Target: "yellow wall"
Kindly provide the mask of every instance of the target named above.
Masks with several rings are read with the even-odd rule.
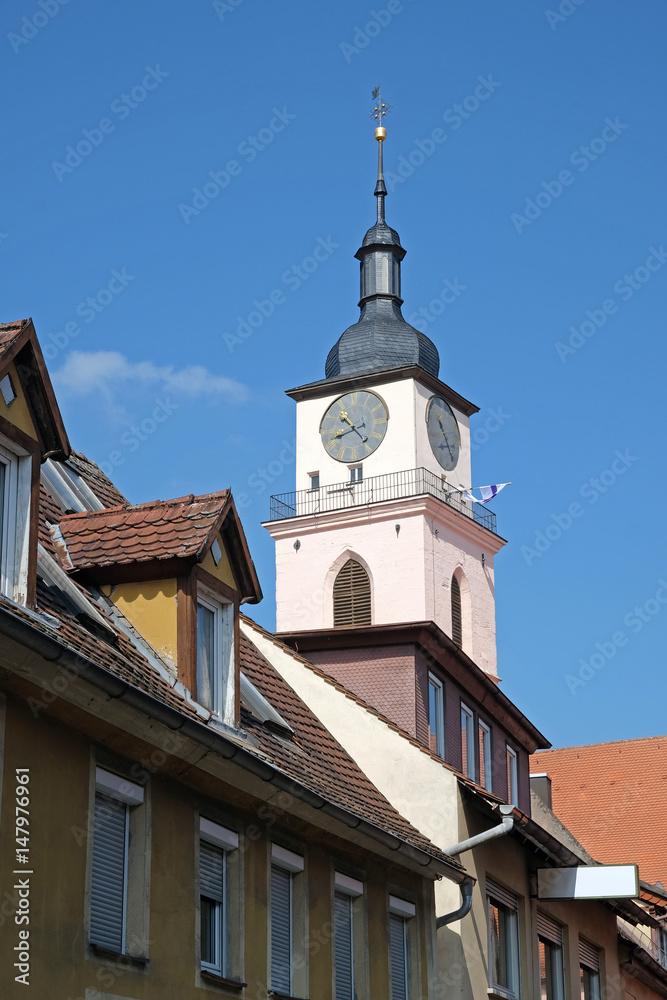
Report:
[[[199,981],[196,958],[197,905],[195,871],[199,812],[240,831],[240,898],[243,909],[233,933],[244,931],[243,961],[239,972],[247,983],[246,1000],[266,999],[268,955],[267,916],[270,846],[275,837],[305,852],[309,918],[307,938],[309,980],[306,997],[333,1000],[332,904],[334,867],[363,867],[369,925],[370,996],[382,1000],[389,996],[387,921],[387,892],[401,889],[418,899],[421,876],[398,870],[390,863],[279,811],[274,818],[271,808],[190,765],[182,782],[166,776],[172,762],[128,734],[102,722],[93,744],[88,736],[49,715],[50,706],[36,715],[21,698],[8,694],[4,746],[4,778],[0,810],[0,996],[9,1000],[21,997],[82,999],[85,995],[129,997],[139,1000],[208,1000],[223,993]],[[146,858],[150,871],[148,950],[148,968],[91,952],[86,942],[86,872],[91,860],[88,838],[93,770],[96,762],[113,769],[115,760],[137,780],[147,779],[145,801],[150,804]],[[28,990],[13,981],[18,927],[14,924],[15,840],[15,768],[30,768],[30,816],[31,920],[30,924],[31,974]],[[116,757],[111,748],[117,742],[130,757]],[[227,998],[238,997],[237,992],[223,991]]]
[[[227,551],[220,535],[218,535],[217,539],[222,552],[222,557],[217,567],[209,550],[200,566],[206,571],[235,590],[238,589],[233,573]]]
[[[16,398],[8,407],[0,393],[0,415],[36,441],[38,437],[22,387],[14,364],[10,363],[8,367],[0,373],[0,376],[10,375]]]
[[[113,588],[105,588],[114,603],[148,642],[161,654],[177,663],[177,584],[175,579],[121,584]]]

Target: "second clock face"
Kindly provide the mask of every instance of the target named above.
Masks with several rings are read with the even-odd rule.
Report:
[[[446,401],[442,397],[432,396],[428,403],[426,411],[427,432],[430,445],[433,452],[442,468],[448,471],[454,469],[458,460],[460,448],[460,435],[458,425],[453,412]]]
[[[382,399],[373,393],[365,390],[359,390],[342,395],[330,405],[323,416],[320,427],[320,436],[325,449],[331,457],[340,462],[347,463],[362,460],[376,450],[386,434],[388,417],[387,409]]]

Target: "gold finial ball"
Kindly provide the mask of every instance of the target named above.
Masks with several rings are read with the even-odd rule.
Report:
[[[383,142],[386,138],[387,133],[386,128],[382,127],[376,127],[374,135],[378,142]]]

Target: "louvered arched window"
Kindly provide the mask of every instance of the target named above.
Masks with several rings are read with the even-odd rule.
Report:
[[[344,565],[339,572],[334,583],[333,596],[334,627],[371,625],[371,590],[369,576],[363,567],[357,561],[350,559]]]
[[[454,575],[451,582],[451,612],[452,626],[451,637],[458,646],[462,648],[462,612],[461,591],[459,581]]]

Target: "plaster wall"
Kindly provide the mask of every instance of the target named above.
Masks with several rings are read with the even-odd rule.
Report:
[[[14,363],[10,363],[3,375],[9,373],[16,397],[8,407],[5,403],[1,393],[0,395],[0,415],[33,439],[38,440],[38,436],[24,392]]]
[[[445,473],[436,460],[428,442],[425,418],[427,401],[433,393],[412,379],[405,379],[371,386],[368,390],[383,399],[388,411],[387,431],[384,439],[374,453],[363,460],[364,478],[423,467],[429,469],[438,477],[444,473],[449,483],[470,485],[470,438],[468,417],[454,410],[461,432],[462,446],[457,466],[453,471]],[[321,488],[349,480],[348,463],[335,461],[324,449],[320,436],[320,422],[330,404],[342,394],[338,389],[331,393],[314,399],[301,400],[297,404],[296,424],[297,428],[296,491],[310,488],[309,473],[319,472]]]
[[[213,576],[236,591],[237,586],[227,551],[220,535],[218,534],[217,539],[222,555],[217,567],[209,549],[200,565],[205,570]]]
[[[354,558],[364,566],[370,576],[372,625],[431,620],[451,636],[451,578],[456,571],[460,578],[463,610],[463,648],[483,670],[495,675],[497,671],[493,556],[504,542],[433,498],[423,496],[275,522],[266,525],[276,543],[276,618],[278,631],[333,628],[333,587],[336,575],[349,558]],[[485,566],[480,562],[484,552]]]
[[[105,588],[114,603],[146,640],[163,656],[177,664],[177,584],[175,579],[169,580],[147,581],[120,584],[113,588]]]

